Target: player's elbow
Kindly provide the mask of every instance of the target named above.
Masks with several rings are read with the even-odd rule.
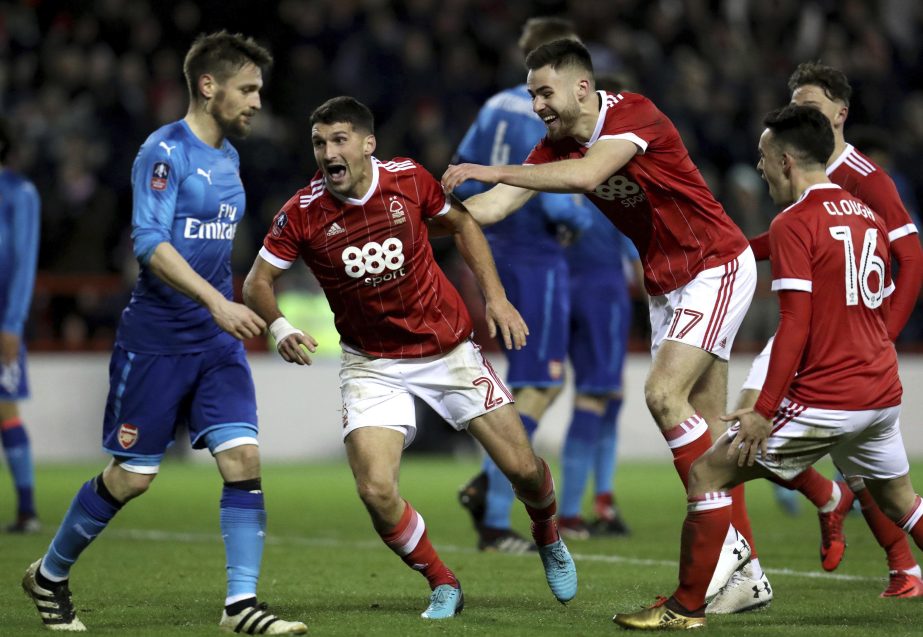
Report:
[[[579,169],[565,178],[569,181],[569,192],[587,193],[595,191],[600,185],[604,184],[611,175],[607,166],[599,167],[591,165],[583,166]]]
[[[144,266],[149,266],[152,258],[157,247],[162,243],[169,241],[169,237],[163,237],[159,232],[143,231],[137,231],[132,234],[133,246],[133,252],[137,260]]]
[[[271,269],[258,258],[245,279],[242,288],[242,298],[245,305],[255,310],[263,305],[263,300],[274,296],[274,282],[275,278]]]
[[[261,278],[254,270],[251,270],[245,278],[242,288],[242,298],[246,306],[253,308],[259,294],[259,290],[266,288],[266,281]]]
[[[602,179],[595,176],[587,171],[583,171],[570,176],[566,181],[566,187],[568,192],[581,193],[592,192],[601,183]]]

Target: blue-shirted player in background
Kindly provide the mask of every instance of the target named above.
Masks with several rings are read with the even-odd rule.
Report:
[[[33,533],[40,530],[33,497],[34,475],[29,439],[21,419],[17,402],[29,396],[23,331],[32,296],[38,252],[40,219],[40,201],[35,186],[24,176],[5,167],[12,145],[12,137],[8,122],[0,119],[0,270],[3,274],[0,278],[0,437],[17,495],[17,519],[5,528],[8,533]]]
[[[542,416],[562,388],[566,355],[570,297],[564,248],[556,238],[557,225],[564,224],[579,232],[590,224],[589,209],[572,205],[574,198],[568,195],[542,194],[530,201],[519,213],[485,229],[507,297],[519,311],[529,328],[529,345],[523,349],[505,351],[508,361],[507,384],[513,391],[516,405],[528,434],[532,436]],[[501,92],[488,100],[459,146],[458,161],[500,165],[522,162],[546,132],[546,126],[532,110],[531,99],[524,84]],[[490,459],[486,457],[482,471],[463,487],[459,494],[460,501],[472,514],[479,536],[478,549],[520,553],[535,548],[532,543],[511,530],[510,515],[515,497],[509,482]],[[563,18],[531,18],[524,26],[518,45],[524,56],[536,46],[561,38],[576,38],[573,25]],[[464,199],[483,190],[483,183],[469,181],[455,191]]]
[[[120,324],[110,366],[110,388],[104,420],[103,449],[114,457],[104,471],[81,486],[44,557],[28,567],[22,586],[32,598],[47,628],[54,630],[85,631],[74,609],[67,583],[72,565],[127,501],[147,491],[179,422],[186,422],[194,448],[207,447],[214,456],[224,483],[220,506],[220,526],[226,549],[228,586],[220,628],[248,634],[302,634],[306,625],[277,618],[255,599],[266,525],[258,449],[255,391],[241,340],[262,334],[266,324],[243,304],[233,302],[230,260],[233,236],[245,210],[245,193],[239,177],[239,156],[226,136],[245,137],[261,104],[262,70],[272,63],[271,55],[251,39],[224,31],[195,39],[183,66],[191,102],[185,118],[156,130],[143,144],[132,168],[134,249],[142,270]]]
[[[565,438],[561,459],[562,481],[558,514],[559,530],[564,537],[586,539],[593,535],[627,535],[628,531],[613,498],[613,483],[615,472],[618,416],[622,403],[622,375],[632,311],[625,270],[626,262],[638,272],[640,262],[636,248],[609,220],[582,196],[573,197],[592,211],[592,226],[579,234],[567,250],[571,300],[569,355],[574,374],[575,394],[572,419]],[[586,483],[591,470],[594,477],[594,500],[595,520],[588,526],[581,514],[581,505]]]

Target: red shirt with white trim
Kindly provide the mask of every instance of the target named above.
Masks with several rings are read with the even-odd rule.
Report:
[[[923,253],[919,247],[918,230],[903,203],[893,181],[882,168],[848,143],[843,152],[827,166],[826,171],[828,178],[869,205],[881,218],[888,232],[889,241],[893,243],[906,237],[911,237],[897,246],[892,246],[892,259],[900,262],[895,292],[891,300],[891,311],[888,318],[889,332],[894,339],[902,330],[914,308],[920,291],[920,283],[923,276]],[[771,258],[767,232],[750,239],[750,243],[757,260]],[[916,247],[906,241],[917,242]]]
[[[916,234],[918,231],[910,215],[903,204],[893,181],[878,165],[851,145],[847,144],[842,154],[830,163],[826,170],[829,179],[860,199],[880,216],[887,230],[890,242],[911,234]]]
[[[888,233],[883,220],[865,203],[836,184],[824,183],[809,187],[799,200],[777,215],[769,228],[772,256],[773,291],[792,290],[811,294],[811,318],[809,334],[797,372],[786,395],[792,400],[811,407],[852,411],[883,408],[900,404],[902,391],[894,346],[888,337],[881,306],[893,289],[891,280]],[[780,367],[773,364],[777,348],[790,346],[779,342],[780,332],[775,343],[764,388],[784,386],[786,379],[776,378]],[[777,407],[783,396],[760,395],[760,407]]]
[[[434,260],[425,221],[446,213],[450,207],[440,185],[431,174],[411,159],[399,158],[383,163],[372,157],[372,180],[369,190],[361,199],[345,198],[327,189],[323,175],[319,170],[308,186],[298,191],[276,215],[259,255],[273,266],[286,269],[300,256],[316,275],[335,317],[335,324],[344,346],[376,357],[391,358],[417,358],[446,353],[472,334],[473,324],[462,299]]]
[[[747,240],[714,197],[691,158],[672,122],[647,97],[629,92],[613,93],[598,91],[601,107],[594,134],[585,145],[570,137],[555,141],[545,138],[535,147],[524,163],[539,164],[584,156],[597,141],[608,139],[625,139],[637,145],[640,151],[623,167],[586,196],[636,245],[644,266],[645,286],[650,295],[661,295],[687,284],[702,270],[722,265],[732,260],[748,247]]]

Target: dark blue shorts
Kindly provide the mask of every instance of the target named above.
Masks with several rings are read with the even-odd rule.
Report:
[[[172,444],[178,424],[186,424],[193,448],[209,447],[214,453],[216,447],[233,439],[249,436],[255,439],[258,432],[254,383],[242,344],[235,343],[227,347],[203,352],[165,355],[132,353],[116,345],[110,361],[110,387],[106,407],[103,432],[103,447],[105,451],[122,459],[132,459],[131,464],[157,466],[166,450]]]
[[[8,365],[0,365],[0,401],[7,401],[12,402],[21,400],[29,397],[29,389],[27,375],[27,363],[26,350],[24,345],[20,344],[18,360]]]
[[[622,376],[631,317],[630,299],[626,286],[617,279],[613,279],[611,270],[600,270],[599,273],[584,272],[571,274],[570,282],[571,296],[570,338],[569,353],[575,377],[575,386],[578,392],[601,395],[622,390]]]
[[[506,350],[501,342],[501,347],[508,360],[507,385],[512,388],[523,387],[545,387],[562,385],[564,378],[564,363],[567,353],[568,318],[570,311],[570,296],[566,261],[562,258],[550,261],[532,262],[522,260],[504,264],[499,274],[509,300],[517,308],[529,329],[526,347],[519,350]]]

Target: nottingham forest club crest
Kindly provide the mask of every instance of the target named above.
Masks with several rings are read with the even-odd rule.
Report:
[[[139,435],[139,431],[137,426],[125,423],[120,426],[118,433],[118,442],[123,449],[128,449],[134,446],[138,439]]]
[[[389,199],[389,212],[392,218],[393,224],[402,224],[406,222],[405,210],[403,204],[397,196],[391,196]]]

